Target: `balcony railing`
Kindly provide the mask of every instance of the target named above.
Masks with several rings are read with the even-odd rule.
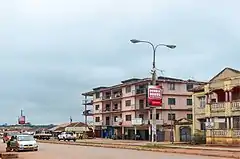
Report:
[[[94,125],[97,126],[102,126],[103,124],[103,122],[101,121],[99,122],[94,122]]]
[[[123,97],[122,96],[122,93],[118,92],[120,93],[115,93],[112,95],[112,99],[119,98]]]
[[[93,104],[93,100],[91,99],[85,99],[87,100],[83,100],[82,103],[84,105],[92,105]]]
[[[101,112],[110,112],[111,110],[111,108],[110,107],[106,107],[102,109],[104,110]]]
[[[135,92],[137,95],[140,94],[146,94],[146,88],[137,88]]]
[[[221,103],[215,103],[211,104],[211,111],[214,112],[224,112],[225,110],[225,103],[223,102],[219,102]]]
[[[121,107],[116,107],[118,108],[113,108],[112,111],[121,111]]]
[[[218,137],[226,137],[228,134],[228,130],[212,130],[213,135],[212,133],[212,135]]]
[[[234,111],[240,111],[240,101],[235,101],[237,102],[233,101],[231,104],[231,110]]]
[[[240,137],[240,130],[233,130],[233,137]]]
[[[102,95],[102,100],[107,100],[112,99],[111,95],[104,95],[103,97]]]

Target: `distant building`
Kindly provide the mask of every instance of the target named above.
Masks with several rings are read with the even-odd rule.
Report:
[[[93,123],[96,137],[103,137],[101,138],[111,137],[114,133],[118,138],[127,139],[134,139],[134,128],[132,124],[132,119],[138,118],[142,118],[143,120],[142,126],[137,127],[137,134],[143,140],[149,140],[149,135],[151,135],[151,120],[152,118],[151,109],[147,103],[146,98],[147,92],[147,88],[151,83],[151,78],[139,79],[134,78],[123,81],[118,85],[107,87],[102,87],[94,88],[92,91],[81,94],[86,98],[82,101],[85,106],[85,110],[83,114],[86,116],[85,123],[88,115],[93,117]],[[162,107],[157,109],[157,115],[156,113],[157,123],[158,141],[170,141],[170,129],[172,121],[178,120],[183,118],[192,119],[192,92],[188,91],[195,87],[204,83],[192,80],[186,80],[164,77],[158,77],[157,84],[162,86],[164,90],[163,93],[163,103]],[[190,129],[189,133],[191,133]]]
[[[195,88],[194,87],[193,102],[193,133],[198,133],[196,132],[201,131],[206,134],[207,144],[236,144],[240,145],[240,71],[230,68],[226,68],[211,79],[208,84]]]

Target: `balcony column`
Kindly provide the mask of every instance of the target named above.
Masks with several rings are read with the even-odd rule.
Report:
[[[230,125],[229,121],[229,117],[226,118],[227,125],[227,129],[230,129],[230,126],[229,123]]]
[[[209,97],[208,94],[206,95],[205,96],[205,101],[208,105],[209,101]]]
[[[232,91],[229,91],[229,102],[232,102]]]
[[[230,129],[233,129],[233,117],[230,117]]]
[[[228,100],[229,95],[229,92],[227,91],[225,91],[225,102],[228,102],[229,98]]]

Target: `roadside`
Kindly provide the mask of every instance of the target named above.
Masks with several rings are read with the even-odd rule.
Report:
[[[152,144],[148,142],[135,141],[131,141],[102,139],[89,139],[84,140],[79,140],[76,142],[68,142],[53,140],[48,141],[44,140],[38,141],[44,143],[61,144],[65,144],[83,146],[90,146],[97,147],[112,148],[129,149],[141,151],[150,151],[157,152],[174,153],[185,154],[194,155],[209,156],[216,157],[231,158],[240,159],[240,148],[232,149],[233,148],[214,147],[216,148],[210,147],[190,146],[175,145],[171,145],[166,143],[162,144]]]

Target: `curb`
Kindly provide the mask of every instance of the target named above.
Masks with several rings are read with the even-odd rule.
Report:
[[[240,157],[236,155],[232,154],[227,155],[215,154],[209,154],[198,152],[194,152],[180,151],[178,150],[183,150],[186,148],[177,148],[179,149],[169,148],[167,147],[163,149],[150,148],[146,148],[138,146],[121,145],[107,144],[97,144],[99,143],[94,144],[82,143],[78,143],[60,142],[42,141],[38,141],[41,143],[58,144],[69,145],[86,146],[96,147],[109,148],[127,149],[141,151],[149,151],[156,152],[171,153],[175,153],[189,155],[207,156],[212,157],[218,157],[229,158],[240,159]],[[201,150],[203,149],[198,149]],[[194,150],[196,150],[195,148]],[[214,151],[213,149],[212,151]],[[215,151],[217,151],[216,149]]]

